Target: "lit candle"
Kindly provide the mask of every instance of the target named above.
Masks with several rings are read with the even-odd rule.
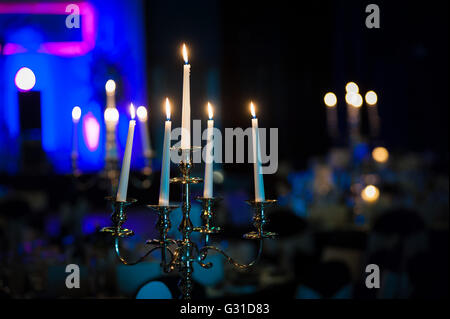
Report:
[[[348,123],[351,141],[355,143],[358,138],[359,140],[360,131],[359,133],[360,125],[360,109],[363,103],[362,97],[359,93],[359,88],[355,82],[349,82],[346,86],[346,90],[347,92],[345,98],[347,105],[347,113]]]
[[[380,120],[379,119],[378,108],[377,104],[378,100],[377,94],[373,91],[366,92],[365,99],[368,106],[368,115],[370,130],[372,137],[377,138],[379,135]]]
[[[190,64],[188,64],[188,56],[187,49],[185,44],[183,44],[182,52],[183,56],[185,62],[183,70],[184,70],[183,77],[183,87],[182,110],[182,121],[181,144],[181,150],[189,150],[191,146],[190,133],[191,121],[190,98]],[[185,160],[188,161],[189,159],[189,151],[185,151]]]
[[[204,187],[203,198],[213,198],[213,157],[212,153],[213,145],[213,131],[214,125],[213,114],[213,110],[211,105],[208,101],[208,111],[209,119],[207,123],[207,138],[205,162],[205,168]]]
[[[336,109],[337,102],[337,98],[335,94],[331,92],[328,92],[324,97],[324,102],[327,107],[326,109],[327,109],[326,113],[327,119],[328,130],[330,137],[336,140],[338,136],[338,126],[337,107]]]
[[[160,188],[159,203],[160,206],[169,206],[169,189],[170,167],[170,153],[171,131],[171,124],[170,115],[171,117],[170,103],[168,98],[166,98],[166,103],[165,105],[166,109],[166,113],[167,119],[165,123],[165,129],[163,147],[162,165],[161,172]]]
[[[135,116],[135,110],[133,104],[130,104],[130,111],[131,119],[129,122],[129,128],[127,138],[125,151],[123,159],[117,196],[116,200],[121,202],[125,202],[127,197],[127,192],[129,176],[133,140],[136,121],[134,120]]]
[[[78,124],[81,117],[81,109],[79,106],[75,106],[72,111],[73,130],[73,134],[72,153],[72,158],[76,159],[77,157],[78,159]]]
[[[111,79],[106,82],[105,87],[107,98],[107,105],[106,103],[107,108],[115,108],[115,95],[116,85],[114,81],[114,80]]]
[[[264,185],[262,171],[261,162],[260,145],[259,136],[258,119],[257,119],[253,102],[251,102],[250,106],[252,117],[252,134],[253,148],[254,170],[254,176],[255,198],[255,202],[261,202],[265,201]]]
[[[147,125],[148,121],[148,114],[147,109],[143,106],[139,106],[137,109],[137,114],[136,112],[139,122],[140,132],[142,141],[143,153],[145,157],[150,157],[152,152],[151,151],[151,147],[150,142],[149,133]]]

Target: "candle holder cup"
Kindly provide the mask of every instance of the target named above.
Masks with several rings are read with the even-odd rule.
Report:
[[[202,222],[202,226],[194,228],[194,231],[200,233],[205,234],[206,238],[206,242],[208,242],[209,236],[211,234],[216,234],[221,232],[221,228],[214,225],[213,220],[214,222],[214,214],[213,209],[217,203],[223,199],[215,197],[211,198],[197,197],[196,200],[202,203],[202,211],[201,216]]]
[[[111,219],[113,223],[113,226],[101,228],[101,232],[110,233],[114,237],[130,237],[134,235],[134,233],[132,230],[121,227],[127,219],[126,208],[138,201],[135,199],[127,199],[127,201],[118,201],[113,197],[106,197],[107,200],[111,202],[113,211],[111,215]]]
[[[266,238],[275,238],[279,235],[277,233],[264,231],[264,226],[267,222],[265,211],[266,208],[272,206],[276,204],[277,200],[270,200],[260,201],[248,200],[245,202],[251,206],[254,212],[253,220],[253,224],[257,231],[250,232],[242,236],[246,239],[250,239],[254,240]]]

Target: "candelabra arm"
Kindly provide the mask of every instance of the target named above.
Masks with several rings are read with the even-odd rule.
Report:
[[[212,250],[220,253],[225,257],[227,261],[235,267],[242,270],[246,270],[254,266],[259,260],[261,256],[263,247],[263,241],[262,237],[259,241],[258,250],[257,254],[254,260],[251,262],[247,264],[242,264],[237,262],[226,253],[220,248],[215,246],[206,246],[200,249],[199,258],[199,262],[204,268],[208,268],[212,267],[212,263],[202,264],[201,261],[205,260],[207,256],[208,252],[208,250]]]
[[[146,257],[150,255],[153,251],[163,248],[163,246],[161,245],[157,245],[151,248],[142,256],[136,261],[132,262],[127,261],[126,258],[123,257],[120,252],[120,246],[119,237],[115,237],[115,250],[116,254],[119,259],[123,264],[131,266],[140,263],[145,260]],[[171,254],[173,259],[173,255],[170,250],[165,247],[164,248]]]

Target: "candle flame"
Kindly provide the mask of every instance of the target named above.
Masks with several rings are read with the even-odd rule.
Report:
[[[107,81],[105,85],[105,89],[107,93],[112,93],[114,92],[116,88],[116,84],[114,80],[111,79]]]
[[[187,48],[185,44],[183,44],[182,52],[183,56],[183,58],[186,64],[188,64],[188,57]]]
[[[171,116],[171,107],[170,102],[168,98],[166,98],[165,106],[166,110],[166,116],[168,121],[170,120]]]
[[[136,111],[134,106],[133,103],[131,103],[129,108],[132,121],[133,120],[134,120],[136,115]]]
[[[146,108],[144,107],[146,106],[139,106],[136,111],[136,114],[139,120],[142,121],[146,121],[147,119],[148,113]]]
[[[256,118],[256,114],[255,109],[253,102],[250,103],[250,107],[251,113],[253,118]]]
[[[211,102],[208,102],[207,107],[208,107],[208,111],[209,119],[212,120],[213,118],[213,109],[211,104],[209,103]]]

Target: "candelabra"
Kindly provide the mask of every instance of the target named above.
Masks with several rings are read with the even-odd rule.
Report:
[[[208,269],[214,266],[209,262],[205,262],[209,251],[215,251],[223,255],[230,264],[240,269],[247,269],[255,265],[261,257],[264,239],[277,237],[275,233],[265,231],[264,226],[267,221],[265,211],[268,207],[276,203],[275,199],[261,202],[251,201],[246,202],[254,209],[253,224],[256,230],[242,236],[246,239],[258,241],[258,251],[254,260],[247,264],[238,263],[219,247],[210,245],[209,240],[210,235],[221,232],[221,228],[214,225],[214,207],[220,198],[196,198],[202,205],[202,226],[194,228],[190,218],[191,205],[190,192],[191,185],[202,183],[202,178],[191,177],[192,161],[192,148],[187,156],[179,165],[181,176],[170,179],[170,183],[182,185],[182,219],[178,228],[181,234],[181,239],[175,240],[168,237],[168,233],[171,228],[170,213],[180,206],[174,205],[163,206],[158,204],[146,206],[158,214],[158,219],[156,226],[159,233],[159,239],[153,239],[146,242],[149,248],[145,254],[136,261],[132,262],[121,256],[119,243],[120,239],[133,236],[133,231],[122,227],[127,219],[126,208],[137,201],[129,198],[126,202],[119,202],[112,198],[108,198],[112,203],[112,210],[111,219],[114,226],[102,228],[101,232],[109,233],[114,237],[116,254],[122,263],[128,265],[134,265],[142,261],[154,251],[161,250],[161,267],[165,273],[169,273],[177,269],[181,278],[178,286],[184,299],[191,299],[193,286],[192,279],[194,263],[198,263],[201,267]],[[191,238],[192,232],[197,232],[205,236],[205,245],[200,248]],[[170,255],[168,259],[167,253]]]

